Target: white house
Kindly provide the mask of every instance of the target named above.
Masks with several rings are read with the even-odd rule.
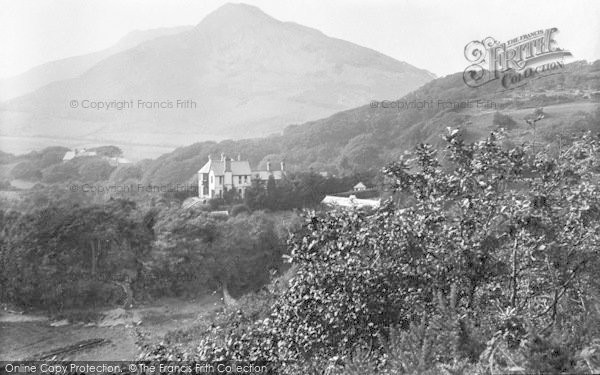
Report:
[[[65,161],[71,160],[77,157],[88,156],[95,156],[98,154],[94,151],[88,151],[84,148],[80,149],[75,148],[73,151],[69,151],[65,153],[62,160]]]
[[[111,166],[118,166],[124,164],[131,164],[131,160],[130,162],[128,159],[121,157],[103,157],[104,159],[108,161]]]
[[[213,160],[210,155],[207,163],[198,171],[199,197],[205,199],[218,198],[222,198],[224,193],[231,190],[235,191],[239,197],[244,197],[247,188],[251,186],[253,180],[260,180],[267,181],[272,175],[275,180],[280,180],[284,174],[284,163],[281,161],[281,170],[277,171],[271,170],[270,163],[267,163],[267,169],[252,171],[248,160],[241,160],[239,155],[237,160],[233,160],[222,154],[220,160]]]
[[[356,191],[363,191],[367,189],[366,185],[361,182],[360,182],[355,185],[354,184],[353,190]]]

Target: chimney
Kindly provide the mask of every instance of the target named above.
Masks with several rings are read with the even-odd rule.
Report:
[[[238,154],[237,159],[239,161],[241,161],[241,154]]]
[[[231,159],[229,157],[225,157],[224,159],[225,163],[225,172],[231,172]]]
[[[280,165],[281,172],[284,172],[285,168],[285,164],[284,160],[281,160]]]
[[[210,153],[208,156],[208,160],[211,161],[212,159],[212,157]]]
[[[271,164],[269,160],[266,164],[266,169],[269,173],[271,170]]]

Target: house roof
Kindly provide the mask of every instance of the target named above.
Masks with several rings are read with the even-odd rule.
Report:
[[[203,200],[197,197],[192,197],[185,199],[183,203],[182,204],[182,208],[184,209],[188,209],[194,207],[194,206],[202,204]]]
[[[353,188],[356,189],[362,188],[366,189],[366,185],[361,182],[357,183],[356,186],[355,184]]]
[[[327,195],[320,203],[332,206],[347,207],[357,207],[355,208],[370,207],[377,208],[380,204],[380,200],[366,199],[358,199],[354,196],[347,197],[343,197],[333,196]]]
[[[74,158],[75,156],[75,152],[73,151],[67,151],[63,157],[62,161],[63,160],[70,160]]]
[[[283,175],[282,171],[281,170],[271,171],[262,170],[260,171],[253,171],[253,176],[261,180],[268,180],[271,175],[276,179],[282,179]]]
[[[197,173],[208,173],[212,170],[215,175],[219,176],[224,175],[225,171],[225,161],[221,160],[209,160]],[[231,160],[231,171],[233,175],[251,175],[252,173],[250,166],[248,161],[239,161]]]

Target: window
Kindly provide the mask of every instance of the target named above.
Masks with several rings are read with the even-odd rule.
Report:
[[[244,183],[247,183],[248,179],[248,177],[246,174],[244,177]]]
[[[242,184],[242,176],[238,176],[238,180],[239,184]]]
[[[210,177],[210,183],[213,183],[214,180],[212,174]]]

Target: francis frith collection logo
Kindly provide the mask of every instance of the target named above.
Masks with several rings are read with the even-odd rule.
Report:
[[[463,74],[463,80],[469,87],[478,87],[497,80],[504,89],[511,89],[525,85],[532,79],[545,75],[553,74],[564,68],[564,59],[572,54],[569,51],[559,48],[554,38],[558,31],[557,27],[543,30],[538,30],[512,39],[502,43],[491,37],[486,38],[480,41],[473,41],[465,46],[464,55],[471,65],[466,68]]]

